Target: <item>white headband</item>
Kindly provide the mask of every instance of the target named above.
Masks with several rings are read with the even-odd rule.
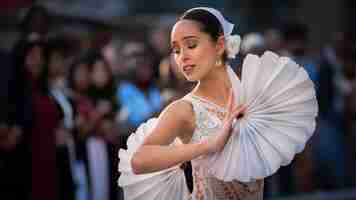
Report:
[[[205,7],[198,7],[190,9],[186,12],[189,12],[195,10],[203,10],[207,11],[212,14],[217,18],[221,25],[223,30],[225,39],[226,41],[226,46],[229,59],[230,58],[235,58],[236,55],[239,51],[241,40],[240,36],[238,35],[231,35],[232,32],[234,27],[234,24],[231,23],[224,18],[220,11],[217,10],[213,8]]]

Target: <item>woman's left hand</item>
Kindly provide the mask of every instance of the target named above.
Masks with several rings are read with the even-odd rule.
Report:
[[[206,148],[206,154],[220,152],[224,147],[231,135],[232,130],[233,128],[233,124],[235,120],[240,118],[244,113],[246,109],[246,106],[242,105],[236,106],[234,106],[234,96],[232,90],[231,90],[228,101],[228,109],[223,121],[223,125],[220,132],[215,136],[214,136],[202,141],[202,142]]]

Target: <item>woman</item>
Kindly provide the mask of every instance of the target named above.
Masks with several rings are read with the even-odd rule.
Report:
[[[114,170],[115,161],[110,159],[115,157],[115,155],[111,155],[113,146],[107,141],[106,135],[112,133],[113,126],[116,113],[118,107],[115,100],[115,84],[112,72],[108,62],[99,52],[94,52],[88,56],[88,64],[90,76],[90,85],[88,89],[88,96],[94,104],[95,122],[94,128],[88,135],[86,147],[87,148],[88,162],[92,200],[109,200],[117,197],[115,185],[115,180],[113,183],[111,178],[114,178]]]
[[[23,116],[31,119],[24,119],[29,123],[24,130],[30,149],[31,167],[31,199],[57,199],[58,194],[56,170],[57,163],[55,147],[55,130],[60,122],[61,113],[57,103],[53,99],[49,91],[48,78],[48,68],[46,60],[45,50],[48,44],[41,41],[31,41],[24,41],[18,53],[15,66],[18,71],[18,78],[15,87],[17,91],[17,107]]]
[[[187,80],[199,82],[195,88],[187,96],[205,102],[201,105],[208,103],[215,106],[212,111],[223,120],[223,124],[218,133],[219,137],[209,140],[203,140],[197,143],[189,143],[193,137],[193,133],[196,128],[195,117],[195,113],[189,98],[177,100],[167,107],[162,113],[159,118],[159,122],[151,135],[147,137],[144,144],[136,153],[132,160],[132,166],[135,173],[144,173],[156,171],[168,168],[183,162],[193,160],[202,155],[219,151],[223,148],[229,137],[231,130],[233,120],[239,115],[243,113],[244,107],[240,106],[232,105],[232,99],[231,86],[225,66],[226,59],[225,46],[222,28],[215,16],[204,10],[197,10],[187,13],[174,25],[171,35],[172,52],[175,60]],[[246,188],[244,192],[251,189],[249,187],[239,186],[238,183],[220,184],[215,184],[215,180],[205,179],[203,170],[193,162],[194,190],[193,195],[197,200],[206,197],[205,199],[215,199],[216,194],[212,191],[211,195],[209,190],[218,190],[224,192],[224,188],[230,188],[237,193],[240,188]],[[170,144],[175,137],[179,137],[183,141],[184,145],[172,147],[162,146]],[[262,182],[258,182],[258,188],[249,196],[262,196]],[[221,108],[230,108],[225,112],[219,112]],[[227,200],[230,195],[227,191],[226,194],[222,194]],[[208,183],[208,187],[203,186]]]
[[[235,88],[244,89],[244,85],[240,84],[232,70],[227,64],[228,58],[234,58],[238,51],[239,37],[231,36],[233,25],[226,21],[218,10],[203,7],[187,10],[173,27],[171,34],[171,47],[173,56],[180,70],[188,81],[197,82],[195,88],[184,97],[171,103],[161,114],[155,122],[149,121],[135,132],[128,141],[128,153],[133,152],[133,156],[129,160],[130,165],[125,165],[127,154],[120,150],[119,155],[121,159],[119,169],[124,173],[130,174],[130,168],[134,174],[148,173],[151,177],[147,178],[133,175],[120,177],[119,184],[124,187],[125,196],[129,199],[141,199],[140,193],[148,199],[186,199],[188,195],[180,195],[186,192],[178,179],[178,175],[169,172],[169,170],[186,161],[192,161],[194,184],[194,188],[190,198],[200,200],[235,199],[254,200],[263,198],[263,178],[275,172],[277,167],[271,165],[265,166],[265,162],[269,162],[271,158],[283,155],[279,161],[284,165],[290,162],[290,156],[299,151],[304,144],[295,144],[281,136],[275,137],[267,142],[274,144],[273,140],[280,139],[285,146],[278,146],[280,151],[276,152],[272,149],[268,154],[262,154],[263,158],[259,160],[254,148],[262,152],[269,146],[259,144],[260,140],[251,139],[253,134],[246,136],[246,131],[235,126],[244,126],[241,118],[253,112],[246,112],[247,105],[235,100],[241,98],[246,90],[240,91]],[[168,185],[173,184],[173,196],[167,197],[167,192],[162,190],[163,184]],[[254,58],[248,57],[244,64],[246,68],[259,66],[250,62]],[[136,145],[143,132],[144,142],[136,148],[129,148]],[[250,124],[258,133],[263,122],[258,122],[262,124]],[[249,146],[249,151],[240,153],[241,146]],[[246,159],[246,164],[238,159],[250,156],[257,159]],[[261,62],[267,68],[278,65]],[[178,143],[171,145],[177,137],[183,144]],[[162,183],[160,187],[153,188],[156,182]],[[288,149],[289,143],[296,147],[292,150]],[[272,135],[261,136],[271,139],[273,133],[267,132]],[[274,57],[274,55],[267,53],[266,57]],[[265,93],[256,91],[256,96]],[[314,106],[314,96],[310,95],[312,100]],[[248,109],[257,109],[257,105]],[[242,164],[249,168],[241,168]],[[129,187],[136,184],[137,188]],[[268,73],[265,78],[271,78]],[[258,82],[263,82],[262,76]],[[251,101],[246,101],[252,106]],[[276,128],[281,124],[275,124]],[[153,181],[152,177],[158,177]],[[180,187],[184,189],[175,189]],[[268,116],[272,116],[273,112]]]

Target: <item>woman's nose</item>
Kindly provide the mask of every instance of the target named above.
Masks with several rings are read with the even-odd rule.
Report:
[[[187,62],[185,61],[189,60],[190,57],[189,54],[186,50],[182,50],[181,53],[181,61],[183,62]]]

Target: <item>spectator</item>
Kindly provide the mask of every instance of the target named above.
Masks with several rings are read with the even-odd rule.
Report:
[[[129,77],[125,80],[121,80],[120,84],[116,93],[116,96],[121,107],[120,114],[120,120],[122,125],[126,125],[127,129],[126,133],[128,134],[142,122],[152,116],[162,108],[163,104],[163,100],[159,89],[154,81],[153,76],[152,61],[147,57],[146,50],[147,50],[145,44],[141,42],[129,42],[123,46],[123,56],[129,71]]]

